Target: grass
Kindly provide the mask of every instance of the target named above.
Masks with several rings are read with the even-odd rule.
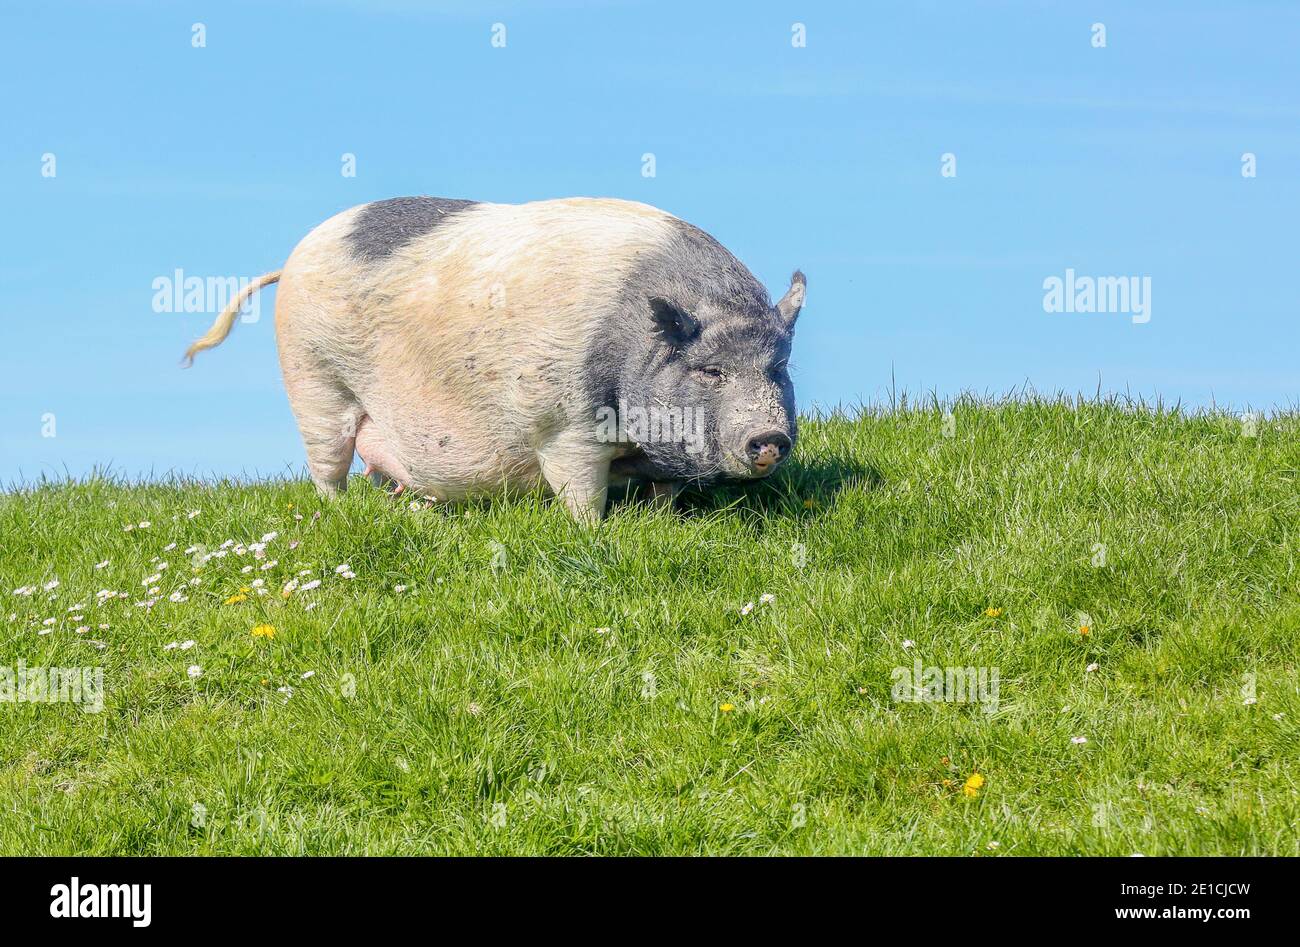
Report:
[[[0,666],[103,667],[104,710],[90,714],[74,703],[0,703],[0,852],[64,854],[544,853],[549,854],[1299,854],[1300,655],[1300,415],[1275,413],[1249,434],[1238,418],[1103,402],[958,400],[945,437],[944,405],[907,405],[807,421],[792,466],[760,487],[693,497],[676,513],[623,501],[597,531],[583,531],[543,497],[416,511],[359,480],[339,503],[323,503],[307,482],[126,484],[106,479],[21,487],[0,498]],[[893,700],[895,667],[996,668],[997,703]],[[191,566],[228,539],[247,544],[274,530],[263,561],[234,552]],[[282,597],[283,584],[306,568],[322,585]],[[158,557],[167,562],[153,608],[142,607]],[[96,606],[98,589],[128,593]]]

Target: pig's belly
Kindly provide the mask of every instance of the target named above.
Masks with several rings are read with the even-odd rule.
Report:
[[[486,439],[431,421],[397,433],[388,431],[384,424],[364,415],[357,426],[356,451],[372,473],[388,479],[415,496],[430,496],[440,500],[456,500],[514,489],[526,490],[535,487],[541,479],[535,453],[524,444],[487,446]]]

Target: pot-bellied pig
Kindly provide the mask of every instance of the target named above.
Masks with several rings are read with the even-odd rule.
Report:
[[[246,297],[277,280],[276,329],[285,387],[304,441],[310,474],[322,494],[344,490],[355,451],[375,479],[445,501],[545,483],[580,521],[601,517],[609,484],[648,480],[656,496],[673,496],[684,486],[766,477],[789,455],[796,438],[795,402],[787,367],[794,324],[805,299],[805,278],[796,270],[788,290],[775,306],[750,271],[707,233],[661,210],[623,200],[575,198],[512,205],[408,196],[354,207],[322,223],[297,246],[283,267],[252,282],[188,350],[187,359],[225,339]]]

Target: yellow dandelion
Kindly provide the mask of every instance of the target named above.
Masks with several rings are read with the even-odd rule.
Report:
[[[1090,635],[1091,629],[1089,625],[1084,624],[1079,627],[1079,633],[1081,637],[1086,637]]]
[[[719,708],[722,713],[730,713],[735,709],[733,704],[729,703],[722,703]]]
[[[990,618],[996,618],[1001,616],[1002,612],[1001,608],[990,607],[985,609],[985,615]]]
[[[979,791],[985,784],[985,780],[983,776],[977,772],[971,774],[966,780],[962,788],[963,794],[968,797],[973,798],[977,796]]]
[[[269,624],[259,624],[253,628],[251,633],[253,637],[272,638],[275,636],[275,627]]]
[[[224,604],[229,605],[241,603],[247,601],[248,597],[245,593],[241,592],[230,596],[224,602]]]

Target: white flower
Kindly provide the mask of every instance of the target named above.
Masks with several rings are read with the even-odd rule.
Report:
[[[310,576],[314,571],[310,569],[303,569],[296,574],[300,577]]]
[[[305,583],[301,586],[300,591],[304,592],[313,590],[321,585],[321,580],[316,579]]]
[[[154,574],[147,577],[141,581],[141,585],[147,587],[153,585],[162,579],[160,574]]]
[[[915,642],[910,639],[903,639],[902,646],[903,650],[908,650],[915,646]]]
[[[297,548],[299,544],[299,540],[294,540],[289,543],[288,549],[293,550]]]
[[[293,693],[293,688],[286,685],[276,689],[280,693],[285,694],[286,698],[291,697]]]
[[[1257,698],[1253,697],[1248,697],[1243,700],[1243,705],[1247,706],[1257,704]]]
[[[151,521],[142,521],[137,524],[137,528],[142,529],[147,529],[151,527]]]
[[[1071,738],[1071,743],[1077,745],[1085,744],[1089,741],[1086,736],[1076,736]]]
[[[57,618],[52,617],[43,620],[42,624],[46,626],[51,626],[57,622]]]
[[[310,670],[305,672],[300,677],[305,680],[310,678],[314,676],[316,672],[314,670]]]
[[[179,603],[187,601],[188,597],[184,595],[181,591],[175,591],[169,596],[169,600],[175,603]]]
[[[127,524],[123,527],[123,531],[126,532],[133,531],[135,528],[134,524]]]
[[[180,650],[188,650],[192,648],[196,645],[196,641],[191,639],[190,639],[183,642],[181,642],[179,646]]]
[[[233,539],[228,539],[219,546],[219,549],[225,550],[228,549],[236,543]]]
[[[180,644],[179,642],[174,641],[168,643],[163,646],[163,650],[166,651],[173,650],[179,648]]]
[[[241,567],[241,573],[246,574],[251,572],[255,567],[251,564]]]
[[[269,543],[275,540],[279,532],[273,531],[267,533],[262,536],[260,542],[263,544]]]
[[[188,547],[183,551],[185,555],[191,555],[199,550],[199,546],[192,546],[194,545]]]
[[[316,608],[318,603],[313,601],[304,606],[304,610],[308,611]]]
[[[173,542],[165,546],[163,551],[170,551],[174,550],[177,546],[177,542]]]
[[[344,572],[340,574],[342,578],[350,580],[356,578],[355,573],[349,570]]]
[[[196,679],[202,675],[203,671],[201,667],[197,665],[192,665],[187,668],[187,675],[192,679]]]
[[[60,585],[59,580],[55,579],[46,583],[43,587],[45,591],[52,591]]]
[[[1085,670],[1088,673],[1093,673],[1099,669],[1099,664],[1095,662],[1088,665]]]
[[[341,575],[350,571],[350,565],[346,564],[341,564],[334,569],[335,573]]]
[[[399,594],[405,592],[408,587],[403,584],[398,584],[394,586],[394,591]]]
[[[192,510],[187,513],[187,519],[191,520],[200,515],[201,510]]]
[[[775,595],[770,593],[765,593],[760,596],[759,603],[764,605],[773,603],[775,600]]]
[[[610,634],[611,628],[607,627],[603,627],[599,628],[595,628],[595,632],[600,635],[605,635]]]
[[[278,560],[269,560],[260,566],[262,571],[266,571],[274,568],[278,564]]]
[[[750,614],[754,609],[756,605],[752,602],[747,602],[740,610],[740,614],[743,616]]]
[[[265,585],[265,579],[259,578],[251,581],[251,587],[256,589],[261,588]]]
[[[89,626],[81,625],[76,628],[75,631],[78,634],[83,634],[90,630]]]
[[[169,567],[169,563],[165,561],[160,561],[156,567],[160,572],[165,570]]]
[[[17,596],[30,596],[35,590],[35,586],[23,586],[14,590],[13,594]]]
[[[110,560],[104,560],[100,562],[95,564],[94,567],[97,570],[101,570],[106,567],[110,564]]]

